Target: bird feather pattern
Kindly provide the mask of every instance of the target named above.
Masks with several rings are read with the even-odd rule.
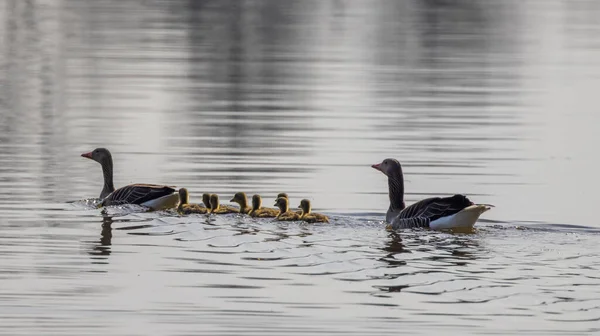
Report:
[[[459,212],[469,206],[473,204],[466,196],[457,194],[451,197],[437,197],[424,199],[409,206],[404,209],[393,219],[391,224],[393,229],[405,228],[428,227],[431,222],[443,217],[450,216]]]
[[[102,202],[102,206],[129,204],[141,204],[148,201],[169,195],[175,192],[174,188],[162,185],[144,184],[133,184],[122,187],[116,190],[107,196]]]

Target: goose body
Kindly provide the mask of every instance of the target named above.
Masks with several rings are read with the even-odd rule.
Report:
[[[440,198],[440,197],[424,199],[405,208],[389,221],[393,229],[421,227],[435,229],[468,228],[472,228],[481,214],[490,209],[490,205],[477,204],[473,204],[466,196],[457,194],[451,197]]]
[[[173,187],[149,184],[132,184],[120,188],[111,193],[103,199],[100,205],[105,206],[131,204],[141,205],[156,210],[165,209],[177,207],[179,202],[179,196]]]
[[[473,204],[452,215],[439,218],[430,222],[429,227],[435,230],[458,228],[472,228],[475,224],[481,214],[491,209],[492,205],[482,204]]]
[[[130,204],[135,204],[144,206],[154,210],[166,209],[176,207],[179,203],[179,196],[174,187],[162,185],[148,184],[131,184],[115,190],[113,182],[113,164],[111,152],[104,148],[96,148],[94,151],[82,154],[81,156],[95,161],[101,164],[103,172],[104,181],[104,185],[100,195],[101,202],[99,206],[104,206]]]
[[[423,227],[428,228],[435,229],[472,228],[482,213],[491,209],[492,205],[480,204],[475,204],[469,200],[466,196],[458,194],[450,197],[436,197],[424,199],[406,207],[404,200],[404,185],[402,169],[400,163],[394,159],[385,159],[379,164],[372,165],[373,168],[378,170],[385,174],[388,178],[388,184],[390,205],[386,214],[386,220],[390,225],[392,229],[411,228]]]
[[[252,208],[249,214],[251,217],[266,218],[272,218],[277,216],[279,212],[279,210],[271,208],[263,208],[262,205],[262,199],[259,194],[255,194],[252,198]]]

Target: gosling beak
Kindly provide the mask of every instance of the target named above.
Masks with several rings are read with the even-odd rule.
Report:
[[[229,202],[234,202],[234,199],[236,198],[232,198]]]
[[[89,159],[92,159],[92,152],[87,152],[89,153],[85,153],[81,154],[81,156]]]
[[[300,205],[296,208],[301,209],[302,209],[302,206]]]
[[[377,164],[375,164],[371,165],[371,167],[379,171],[382,171],[380,165],[381,167],[381,163]]]
[[[278,203],[276,202],[275,201],[274,206],[278,206]]]

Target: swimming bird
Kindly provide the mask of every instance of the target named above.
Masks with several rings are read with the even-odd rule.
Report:
[[[102,166],[104,181],[104,185],[100,195],[101,202],[98,207],[104,206],[130,204],[135,204],[144,206],[153,210],[157,210],[177,207],[179,200],[179,196],[174,187],[162,185],[146,184],[131,184],[115,190],[113,183],[113,163],[112,156],[109,150],[105,148],[97,148],[93,151],[88,153],[81,154],[81,156],[98,162]]]
[[[327,216],[322,214],[314,213],[311,212],[311,205],[310,200],[306,199],[302,199],[298,208],[300,208],[302,212],[301,211],[300,219],[310,223],[329,223],[329,220]]]
[[[280,197],[276,199],[275,204],[279,209],[279,213],[276,218],[277,220],[282,221],[292,221],[299,220],[301,216],[297,213],[290,211],[289,210],[289,203],[288,199],[283,197]]]
[[[466,196],[458,194],[450,197],[436,197],[424,199],[406,207],[404,200],[404,182],[401,164],[395,159],[391,158],[387,158],[380,163],[372,165],[372,168],[380,171],[388,177],[388,184],[390,204],[386,214],[386,222],[390,223],[392,229],[420,227],[427,227],[433,229],[466,228],[472,228],[481,214],[491,209],[492,205],[482,204],[475,204],[469,200]]]
[[[237,192],[233,197],[230,201],[230,202],[234,202],[239,204],[239,213],[248,214],[252,209],[252,208],[248,206],[247,197],[245,193],[243,192]]]
[[[178,207],[178,211],[184,214],[190,214],[194,213],[199,214],[204,214],[208,213],[209,209],[198,204],[189,204],[189,194],[187,188],[179,188],[179,194],[180,202]]]
[[[214,194],[210,194],[209,198],[211,199],[209,200],[211,207],[209,213],[216,214],[238,213],[239,211],[238,209],[225,205],[220,205],[218,195]]]
[[[283,198],[288,199],[288,203],[289,205],[289,201],[288,194],[286,193],[279,193],[276,198],[276,200],[279,198]],[[303,214],[301,210],[298,210],[294,212],[298,214],[299,215]]]
[[[202,199],[204,207],[205,207],[210,210],[211,207],[210,202],[210,194],[208,193],[203,193],[202,195]]]
[[[262,205],[262,199],[260,195],[256,194],[252,196],[252,209],[249,214],[252,217],[258,217],[262,218],[275,217],[278,215],[279,211],[278,209],[268,208],[263,208]]]

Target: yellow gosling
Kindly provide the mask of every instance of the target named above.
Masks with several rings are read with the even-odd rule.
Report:
[[[230,201],[230,202],[234,202],[239,204],[239,213],[248,214],[252,209],[252,208],[248,206],[247,197],[245,193],[243,192],[239,192],[234,195],[234,196]]]
[[[277,217],[279,211],[278,209],[268,208],[262,208],[262,199],[260,195],[256,194],[252,196],[252,208],[249,214],[252,217],[266,218],[270,218]]]
[[[220,214],[237,213],[240,211],[239,210],[235,208],[225,205],[220,205],[218,195],[214,194],[212,194],[211,193],[209,203],[210,201],[211,208],[209,212],[209,213],[214,214]]]
[[[276,201],[279,198],[284,198],[288,200],[288,205],[289,203],[289,198],[287,193],[279,193],[277,196]],[[298,210],[300,211],[294,211],[299,215],[301,215],[302,211]]]
[[[211,207],[210,202],[210,194],[208,193],[203,193],[202,198],[202,199],[204,206],[205,207],[210,210]]]
[[[189,194],[187,188],[179,188],[179,194],[180,202],[178,208],[178,212],[185,214],[204,214],[208,213],[209,209],[198,204],[189,204]]]
[[[292,221],[299,220],[301,216],[297,213],[289,211],[289,208],[288,199],[283,197],[278,197],[275,203],[275,204],[279,209],[279,213],[276,218],[277,220],[282,221]]]
[[[311,204],[309,200],[307,199],[302,199],[298,208],[300,208],[302,212],[301,211],[300,219],[305,221],[309,223],[329,223],[329,221],[328,217],[322,214],[315,213],[311,213]]]

